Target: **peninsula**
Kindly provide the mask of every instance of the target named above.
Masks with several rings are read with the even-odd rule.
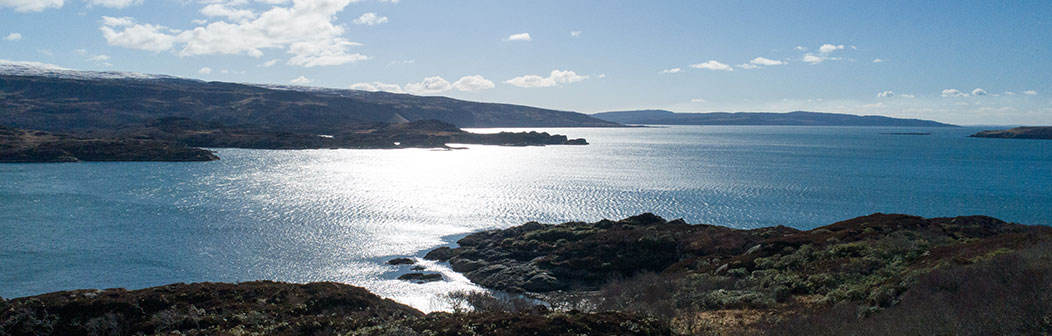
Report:
[[[1026,139],[1052,139],[1052,127],[1018,127],[1005,130],[987,130],[971,135],[971,137],[988,138]]]

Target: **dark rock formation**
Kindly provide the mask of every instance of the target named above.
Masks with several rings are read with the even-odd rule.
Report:
[[[1018,127],[1006,130],[990,130],[984,131],[971,135],[971,137],[990,138],[1030,139],[1052,139],[1052,127]]]
[[[211,151],[160,140],[124,138],[87,138],[68,135],[8,128],[0,126],[0,163],[102,161],[210,161],[219,159]]]
[[[396,258],[388,261],[386,263],[390,265],[402,265],[415,264],[415,260],[410,258]]]
[[[400,276],[396,279],[421,283],[426,282],[440,281],[443,280],[443,275],[436,273],[408,273]]]

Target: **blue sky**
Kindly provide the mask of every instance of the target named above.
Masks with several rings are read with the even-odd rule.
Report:
[[[590,113],[614,110],[660,108],[686,112],[806,110],[932,119],[961,124],[1052,124],[1052,1],[966,2],[747,1],[587,1],[285,0],[0,0],[0,59],[48,63],[72,69],[156,73],[219,81],[307,85],[443,95],[470,100],[513,103]]]

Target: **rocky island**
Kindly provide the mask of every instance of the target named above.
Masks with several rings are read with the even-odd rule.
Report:
[[[1005,130],[990,130],[984,131],[971,135],[971,137],[988,138],[1030,139],[1052,139],[1052,127],[1019,127]]]
[[[175,143],[150,139],[129,139],[81,137],[66,134],[24,130],[0,126],[0,163],[53,162],[102,161],[210,161],[220,159],[210,151]]]

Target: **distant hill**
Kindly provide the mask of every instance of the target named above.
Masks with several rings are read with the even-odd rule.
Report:
[[[516,105],[472,102],[443,97],[424,97],[405,94],[301,87],[284,87],[201,81],[167,76],[112,72],[89,72],[69,70],[30,63],[0,62],[0,124],[12,127],[53,131],[84,131],[94,129],[109,129],[170,117],[187,118],[208,123],[261,126],[301,131],[322,132],[361,124],[403,122],[433,119],[448,122],[460,127],[607,127],[620,125],[579,113],[544,109]]]
[[[898,126],[921,127],[953,127],[953,125],[926,120],[914,119],[904,119],[879,116],[862,116],[846,114],[826,113],[798,111],[785,113],[755,112],[747,112],[679,113],[663,110],[639,110],[598,113],[591,116],[613,122],[624,124],[675,125],[779,125],[802,126]]]
[[[990,130],[982,131],[972,135],[970,137],[991,138],[1029,139],[1052,139],[1052,127],[1019,127],[1005,130]]]

